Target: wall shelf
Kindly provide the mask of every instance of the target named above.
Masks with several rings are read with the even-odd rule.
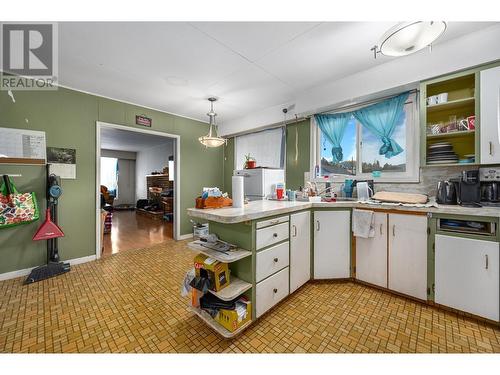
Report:
[[[239,334],[249,326],[253,322],[250,320],[244,324],[235,331],[231,332],[225,328],[216,321],[207,313],[199,308],[195,308],[189,305],[187,309],[195,314],[211,328],[219,334],[225,338],[233,338]]]

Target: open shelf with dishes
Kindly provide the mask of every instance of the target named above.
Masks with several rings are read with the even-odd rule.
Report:
[[[422,133],[421,165],[429,167],[435,166],[468,165],[479,164],[479,141],[477,129],[479,125],[475,118],[478,112],[477,83],[477,73],[473,70],[421,83],[421,97],[420,114]]]

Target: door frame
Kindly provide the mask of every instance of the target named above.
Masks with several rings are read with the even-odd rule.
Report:
[[[101,211],[100,204],[100,168],[101,146],[101,129],[106,128],[110,128],[139,133],[143,133],[173,139],[174,143],[174,205],[173,209],[174,213],[174,223],[173,234],[174,240],[180,240],[180,135],[173,134],[147,129],[137,128],[129,126],[110,123],[100,121],[96,121],[96,173],[95,178],[96,188],[95,192],[96,204],[96,257],[98,260],[101,256],[102,251],[101,236],[101,222],[100,215]]]

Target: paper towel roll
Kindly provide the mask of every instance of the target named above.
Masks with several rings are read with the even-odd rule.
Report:
[[[239,208],[243,207],[244,203],[244,177],[242,176],[232,176],[232,201],[233,199],[232,206],[235,208]]]

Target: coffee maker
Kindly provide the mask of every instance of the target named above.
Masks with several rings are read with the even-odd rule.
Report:
[[[482,206],[487,206],[500,207],[500,167],[484,167],[479,169],[480,189],[480,198]]]
[[[475,207],[480,207],[481,194],[480,185],[479,170],[474,170],[462,171],[458,184],[457,201],[460,205],[464,206]]]

